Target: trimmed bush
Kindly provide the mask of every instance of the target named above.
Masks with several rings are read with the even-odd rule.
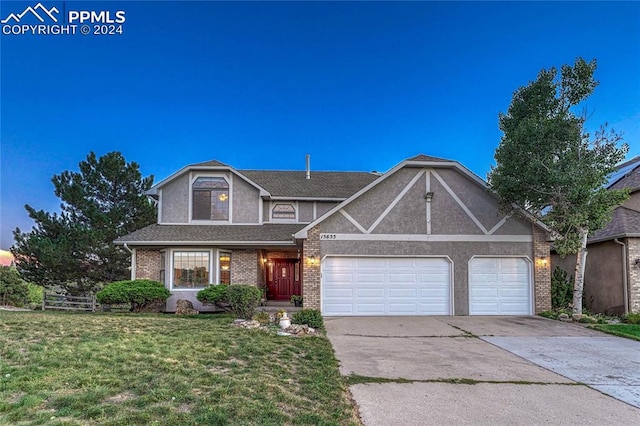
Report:
[[[131,304],[131,312],[160,312],[164,303],[171,295],[169,291],[159,282],[151,280],[116,281],[108,285],[96,294],[97,301],[102,304]]]
[[[315,309],[301,309],[303,310],[294,313],[292,317],[292,322],[296,324],[307,325],[310,327],[318,329],[323,329],[324,325],[322,316],[319,310]]]
[[[16,269],[8,266],[0,266],[0,305],[11,305],[21,307],[27,303],[29,298],[29,290],[27,282],[22,279]]]
[[[44,288],[32,283],[28,283],[28,297],[30,308],[35,309],[41,309],[42,304],[44,295]]]
[[[198,291],[196,297],[200,302],[210,304],[227,303],[227,295],[228,285],[212,285],[202,290]]]
[[[237,318],[247,319],[251,319],[253,316],[255,308],[258,306],[262,297],[262,291],[256,286],[237,284],[228,286],[227,295],[227,299],[233,311]]]

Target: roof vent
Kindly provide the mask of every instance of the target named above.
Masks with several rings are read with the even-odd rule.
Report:
[[[310,156],[308,153],[306,156],[306,179],[310,179]]]

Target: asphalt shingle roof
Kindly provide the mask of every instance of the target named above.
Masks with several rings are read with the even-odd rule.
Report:
[[[130,244],[159,243],[165,242],[170,243],[181,243],[190,242],[194,243],[237,242],[292,242],[292,235],[303,228],[306,224],[275,224],[253,225],[224,225],[220,226],[210,225],[165,225],[153,224],[122,237],[118,238],[115,242],[121,244],[126,243]]]
[[[609,180],[608,187],[610,189],[617,189],[630,188],[632,191],[640,189],[640,156],[637,156],[632,159],[617,166],[617,170],[611,176]]]
[[[445,159],[437,157],[429,156],[422,154],[420,154],[416,156],[408,159],[407,161],[416,161],[435,162],[454,162],[451,160]]]
[[[280,171],[258,170],[239,170],[240,173],[266,190],[274,197],[297,197],[320,198],[331,198],[346,199],[378,178],[378,174],[363,172],[336,172],[310,171],[310,179],[306,179],[306,171]]]
[[[595,232],[592,237],[589,238],[589,242],[608,240],[618,237],[631,236],[640,236],[640,212],[623,207],[618,207],[613,211],[612,220],[608,223],[606,227]]]

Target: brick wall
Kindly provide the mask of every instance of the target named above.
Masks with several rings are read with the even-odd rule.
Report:
[[[148,279],[160,281],[161,259],[162,254],[159,250],[151,249],[136,249],[136,279]]]
[[[259,250],[233,250],[231,257],[231,284],[241,284],[258,285],[260,281],[259,278]]]
[[[544,230],[534,224],[533,229],[534,283],[535,305],[535,313],[539,313],[543,311],[551,309],[551,269],[550,248],[551,244],[548,240],[548,233]]]
[[[316,226],[308,231],[307,239],[303,243],[303,253],[304,257],[303,268],[303,278],[302,293],[304,300],[304,308],[320,309],[321,305],[320,301],[321,297],[320,286],[320,229]],[[312,255],[315,259],[315,263],[312,265],[309,259]]]
[[[640,238],[627,238],[628,262],[627,267],[628,271],[628,276],[630,312],[635,313],[640,313],[640,266],[635,263],[636,259],[640,259]]]

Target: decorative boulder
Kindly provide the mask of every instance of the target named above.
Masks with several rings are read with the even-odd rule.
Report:
[[[176,310],[175,314],[179,316],[182,315],[195,315],[199,314],[199,311],[194,309],[191,301],[182,299],[178,299],[176,306]]]

